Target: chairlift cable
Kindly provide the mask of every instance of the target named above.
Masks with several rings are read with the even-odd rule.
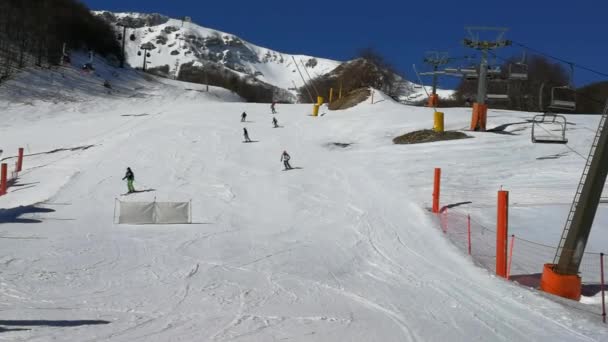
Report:
[[[596,98],[586,95],[577,91],[576,94],[577,97],[585,98],[585,99],[589,100],[598,104],[605,104],[605,101],[600,100]],[[490,54],[502,61],[507,63],[511,62],[509,60],[503,57],[496,55],[493,51],[489,51]],[[571,78],[572,80],[573,68],[574,67],[578,66],[577,65],[573,63],[565,61],[566,60],[559,60],[570,65],[571,69]]]
[[[415,64],[412,64],[414,72],[416,75],[420,84],[425,92],[428,98],[430,95],[428,91],[424,85],[424,83],[423,83],[419,73],[418,72]],[[435,112],[437,108],[433,104],[433,109]]]
[[[576,67],[587,71],[604,77],[608,77],[608,73],[606,73],[599,71],[593,69],[583,65],[577,64],[571,61],[568,61],[562,58],[557,57],[534,48],[532,48],[524,44],[514,41],[511,42],[525,49],[536,52],[537,53],[546,57],[548,57],[569,65],[572,67]]]

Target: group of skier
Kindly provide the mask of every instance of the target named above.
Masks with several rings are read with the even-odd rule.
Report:
[[[130,167],[127,167],[125,175],[122,180],[127,180],[128,194],[135,193],[136,191],[133,184],[135,179],[134,174]],[[289,163],[291,156],[285,150],[282,152],[280,161],[284,164],[285,170],[292,170],[293,168]],[[244,142],[248,143],[253,142],[250,138],[249,133],[246,127],[243,127]],[[272,122],[274,128],[279,128],[277,117],[273,117]],[[271,110],[272,114],[276,114],[276,103],[272,102],[271,106]],[[243,112],[241,115],[241,122],[246,122],[247,117],[247,113]]]
[[[287,151],[283,151],[280,161],[284,163],[285,170],[289,170],[293,169],[289,162],[290,158],[291,158]],[[249,133],[246,127],[243,127],[243,134],[245,143],[254,142],[250,138]],[[271,106],[271,110],[272,114],[277,114],[276,107],[276,102],[272,102]],[[280,128],[277,118],[273,117],[272,122],[274,128]],[[246,122],[247,117],[247,113],[243,112],[241,115],[241,122]]]

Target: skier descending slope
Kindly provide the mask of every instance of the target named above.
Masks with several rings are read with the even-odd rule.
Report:
[[[290,156],[287,152],[288,151],[283,151],[281,158],[281,160],[284,164],[285,168],[285,170],[289,170],[293,169],[290,164],[289,161],[291,157]]]
[[[132,193],[135,192],[134,185],[133,187],[134,178],[134,174],[130,168],[131,167],[127,167],[127,170],[125,176],[121,179],[123,180],[127,179],[128,193]]]
[[[278,121],[275,116],[274,118],[273,116],[272,124],[273,122],[274,128],[278,128],[279,127],[278,125]]]
[[[277,113],[275,109],[276,102],[273,101],[271,105],[271,108],[272,114],[276,114]]]
[[[241,122],[245,122],[246,120],[247,115],[246,112],[243,112],[241,116]]]
[[[245,141],[246,142],[252,142],[252,141],[249,136],[248,131],[245,127],[243,129],[243,133]]]

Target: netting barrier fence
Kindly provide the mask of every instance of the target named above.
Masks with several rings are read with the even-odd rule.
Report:
[[[497,241],[496,230],[483,225],[465,213],[454,209],[444,209],[437,215],[438,225],[447,238],[459,249],[464,253],[470,255],[476,264],[493,272],[496,272],[496,245]],[[508,240],[507,274],[511,280],[515,280],[525,285],[534,286],[540,279],[544,264],[553,262],[557,247],[543,244],[524,239],[510,234]],[[586,252],[583,256],[579,271],[583,284],[592,285],[599,285],[601,281],[602,267],[605,273],[608,269],[605,265],[601,266],[601,253]]]
[[[192,218],[191,202],[130,202],[115,200],[114,222],[120,224],[131,224],[135,225],[154,224],[188,224],[192,223]]]

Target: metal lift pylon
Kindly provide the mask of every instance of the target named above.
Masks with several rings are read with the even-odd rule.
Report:
[[[570,299],[579,300],[581,295],[582,280],[578,273],[597,209],[608,173],[608,101],[607,101],[578,186],[576,193],[552,264],[544,264],[540,287],[543,291]]]

